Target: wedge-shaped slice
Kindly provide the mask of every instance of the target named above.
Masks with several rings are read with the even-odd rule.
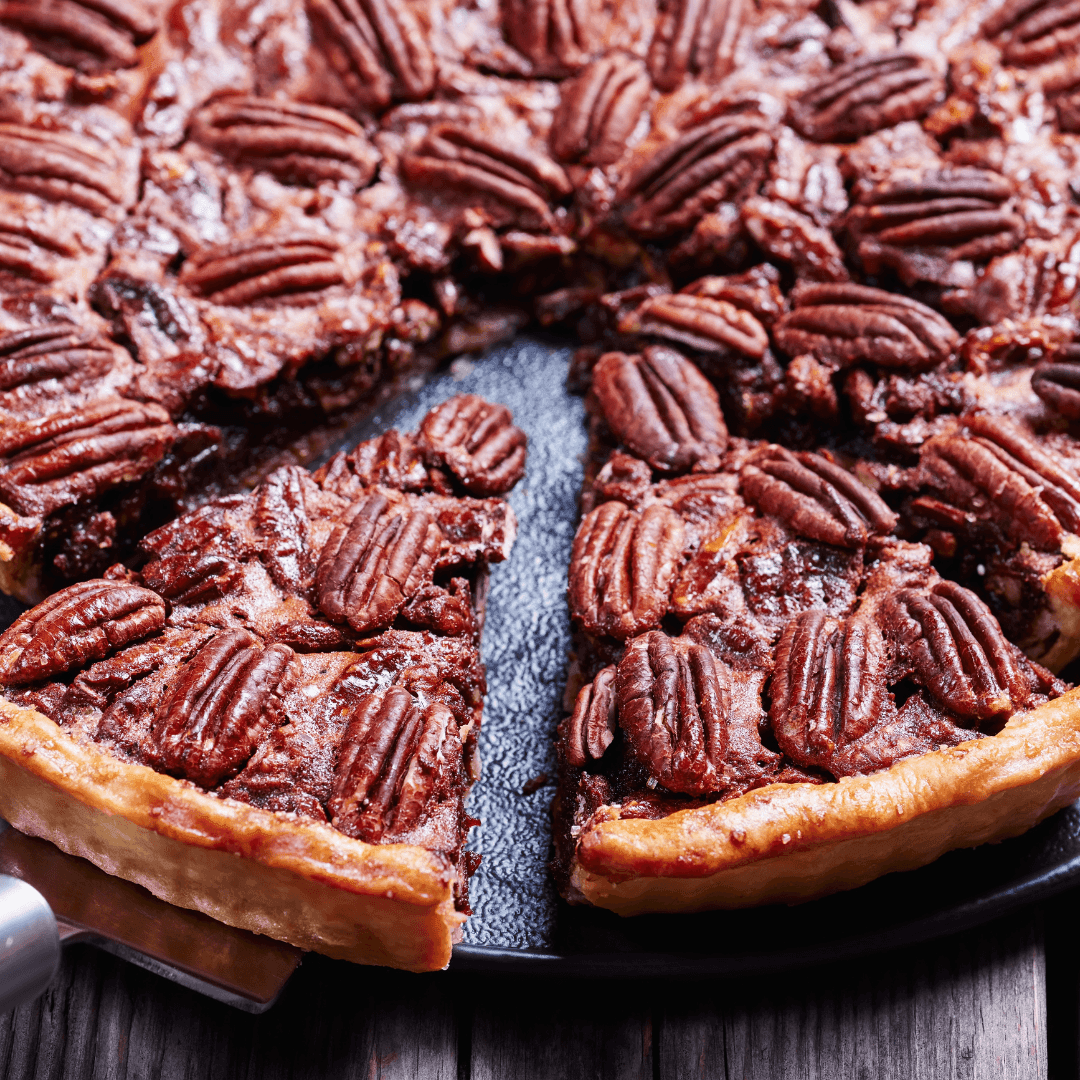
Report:
[[[313,476],[296,467],[280,468],[253,492],[217,499],[146,536],[141,571],[114,565],[102,578],[69,586],[23,614],[0,637],[0,813],[13,824],[181,906],[336,957],[423,971],[444,966],[468,909],[468,879],[478,860],[463,848],[473,823],[463,804],[477,772],[476,744],[486,683],[478,645],[486,564],[508,556],[516,522],[506,502],[457,496],[439,464],[405,470],[409,491],[384,469],[375,484],[362,468],[387,435]],[[525,438],[501,409],[501,425],[523,459]],[[505,491],[517,477],[500,475],[484,482],[487,491]],[[415,440],[390,433],[395,446]]]

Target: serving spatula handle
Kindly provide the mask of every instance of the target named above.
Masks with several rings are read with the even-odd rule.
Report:
[[[17,878],[0,874],[0,1015],[36,997],[46,989],[55,975],[59,964],[61,950],[57,922],[49,905],[36,888]]]

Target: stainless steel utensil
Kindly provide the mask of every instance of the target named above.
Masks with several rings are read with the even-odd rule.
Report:
[[[208,916],[169,905],[138,886],[106,874],[85,860],[65,854],[50,843],[21,834],[0,820],[0,1014],[44,992],[56,973],[62,946],[82,942],[90,943],[203,994],[249,1012],[262,1012],[272,1006],[303,955],[292,946],[220,923]]]

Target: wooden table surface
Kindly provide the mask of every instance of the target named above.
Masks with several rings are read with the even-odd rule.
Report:
[[[1080,936],[1074,927],[1080,889],[989,925],[925,945],[823,969],[804,969],[760,979],[664,982],[564,980],[441,973],[417,976],[308,957],[273,1010],[255,1018],[209,1000],[88,946],[71,947],[53,989],[36,1002],[0,1018],[0,1074],[5,1080],[151,1078],[412,1078],[462,1080],[600,1077],[660,1080],[707,1077],[783,1080],[790,1078],[1056,1078],[1078,1076],[1077,1023],[1080,1006]]]

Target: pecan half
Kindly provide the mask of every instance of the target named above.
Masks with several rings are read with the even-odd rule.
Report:
[[[185,261],[178,279],[194,292],[217,304],[239,306],[285,297],[301,302],[309,295],[345,281],[342,270],[335,257],[338,251],[337,242],[321,237],[270,237],[264,235],[203,249]]]
[[[1006,639],[991,611],[974,593],[953,582],[940,582],[930,590],[903,589],[890,596],[881,607],[884,629],[911,664],[916,678],[945,709],[969,721],[984,721],[1022,707],[1033,692],[1022,656]]]
[[[891,719],[872,728],[860,738],[848,743],[833,756],[828,768],[837,777],[869,773],[890,767],[900,760],[955,746],[982,737],[979,733],[959,726],[944,716],[919,693],[910,697]]]
[[[765,120],[758,116],[735,115],[719,117],[694,128],[655,151],[622,182],[618,194],[620,200],[627,203],[626,226],[644,238],[661,238],[690,229],[703,217],[724,202],[737,202],[754,193],[764,178],[767,164],[773,148],[773,137]]]
[[[375,0],[307,0],[308,8],[324,35],[322,44],[330,62],[356,101],[382,108],[395,99],[415,101],[427,97],[434,87],[436,72],[434,56],[409,4]]]
[[[347,623],[360,633],[390,625],[407,600],[431,580],[443,537],[438,527],[425,512],[391,504],[384,495],[375,493],[353,504],[334,528],[319,558],[315,579],[318,608],[332,621]]]
[[[908,283],[935,278],[934,267],[926,265],[929,260],[940,260],[948,264],[961,260],[982,261],[1015,249],[1025,236],[1023,219],[1003,207],[1013,195],[1012,183],[993,171],[970,168],[927,170],[917,177],[890,178],[873,185],[856,185],[857,203],[846,216],[846,225],[867,273],[879,274],[884,266],[896,269]]]
[[[26,33],[41,51],[59,63],[91,73],[104,70],[134,66],[138,60],[137,47],[150,39],[158,27],[144,4],[136,0],[1,0],[0,5],[0,22]]]
[[[798,614],[787,626],[778,644],[771,688],[770,723],[781,750],[800,766],[829,768],[836,750],[864,735],[874,726],[887,721],[894,713],[885,679],[886,647],[880,630],[872,619],[858,615],[842,621],[830,620],[822,610],[812,610]]]
[[[603,16],[601,4],[596,0],[502,0],[503,25],[510,43],[532,61],[540,71],[554,72],[577,69],[587,61],[598,45]]]
[[[546,227],[554,226],[551,204],[570,195],[573,189],[569,178],[558,164],[544,154],[519,144],[512,138],[490,138],[464,127],[442,124],[432,128],[416,151],[402,157],[402,169],[406,177],[414,182],[445,187],[452,191],[490,196],[509,211],[521,224],[538,223]]]
[[[1008,0],[983,22],[983,31],[989,38],[1000,38],[1002,43],[1002,58],[1006,63],[1021,66],[1034,66],[1054,61],[1080,50],[1080,14],[1068,0]]]
[[[0,210],[0,270],[34,282],[45,283],[61,281],[70,268],[65,266],[65,260],[76,258],[82,252],[71,230],[57,230],[54,234],[43,227],[36,226],[18,213],[5,213]]]
[[[1080,344],[1067,344],[1058,349],[1049,362],[1038,365],[1032,376],[1032,389],[1047,406],[1069,420],[1080,420]]]
[[[502,405],[489,403],[477,395],[461,394],[434,408],[425,417],[420,426],[420,436],[433,457],[448,467],[470,494],[484,496],[503,494],[511,489],[525,472],[527,438],[524,432],[513,424],[511,411]]]
[[[642,60],[621,52],[612,52],[589,64],[575,77],[562,84],[560,105],[551,124],[551,148],[556,157],[565,161],[581,161],[594,165],[610,165],[623,156],[652,92],[652,85]]]
[[[178,432],[161,406],[118,399],[106,399],[69,412],[53,414],[42,419],[5,423],[0,429],[0,496],[20,513],[42,515],[78,500],[93,499],[115,485],[135,481],[148,472],[176,440]]]
[[[593,388],[609,426],[619,440],[658,471],[668,472],[687,471],[696,464],[715,461],[726,445],[727,433],[716,392],[694,365],[674,350],[661,346],[649,346],[639,355],[609,353],[601,357],[593,371]]]
[[[656,503],[639,514],[617,501],[605,502],[584,517],[575,536],[570,565],[568,595],[572,615],[588,632],[608,635],[622,640],[657,626],[668,610],[668,600],[684,547],[685,527],[680,516],[665,506]]]
[[[115,215],[121,196],[117,180],[117,164],[101,143],[85,136],[11,123],[0,123],[0,188],[27,192],[49,201],[76,205],[101,216]]]
[[[784,202],[755,197],[748,200],[742,208],[742,220],[747,230],[759,247],[777,259],[791,263],[800,280],[828,282],[841,282],[850,279],[840,250],[828,229],[815,223],[807,216],[793,209]]]
[[[225,594],[238,583],[242,576],[242,567],[235,561],[220,553],[208,552],[194,552],[168,556],[150,563],[143,571],[143,579],[150,588],[176,605],[208,600]]]
[[[618,722],[635,756],[659,783],[670,790],[695,795],[742,789],[763,783],[774,770],[780,756],[761,746],[756,716],[737,706],[732,683],[738,676],[705,646],[654,631],[632,641],[617,668],[616,703]]]
[[[769,344],[768,334],[754,315],[725,300],[702,295],[678,293],[650,297],[620,320],[618,330],[624,333],[641,333],[659,337],[687,345],[702,352],[725,353],[733,351],[756,358],[762,357]]]
[[[278,644],[259,649],[256,639],[245,630],[231,630],[216,635],[184,666],[172,687],[155,712],[153,728],[159,762],[164,769],[209,789],[238,773],[270,731],[280,723],[280,702],[276,694],[294,655],[290,647]]]
[[[816,142],[842,142],[853,141],[872,132],[923,116],[932,104],[944,96],[944,81],[917,57],[900,51],[860,58],[838,66],[814,86],[792,102],[789,108],[790,123],[799,133]]]
[[[361,188],[370,181],[379,162],[379,154],[364,135],[363,130],[352,118],[336,109],[281,100],[238,95],[219,99],[199,110],[193,117],[189,137],[229,158],[272,173],[283,181],[317,184],[322,181],[344,181]]]
[[[68,323],[55,323],[0,335],[0,392],[6,392],[52,380],[66,380],[74,376],[93,377],[102,375],[113,366],[113,355],[108,346],[93,334]]]
[[[616,667],[610,666],[600,671],[592,682],[583,687],[577,696],[572,716],[562,725],[567,764],[576,767],[583,767],[590,761],[600,760],[613,741],[616,728],[615,687]]]
[[[360,443],[347,456],[348,467],[361,485],[365,487],[380,485],[404,491],[421,491],[431,486],[431,478],[425,466],[421,449],[414,437],[392,429],[377,437]]]
[[[149,590],[122,582],[96,580],[69,586],[23,614],[0,637],[0,681],[14,686],[51,679],[105,657],[111,652],[164,628],[167,611],[165,601]]]
[[[803,452],[795,454],[781,447],[772,446],[753,456],[739,474],[743,494],[764,512],[778,519],[800,535],[850,549],[863,546],[871,533],[888,534],[897,525],[898,517],[878,495],[842,468],[818,454]]]
[[[709,82],[719,82],[733,67],[735,50],[748,6],[745,0],[659,0],[656,25],[648,56],[649,69],[657,86],[664,91],[674,91],[687,77],[697,77]]]
[[[1080,480],[1041,448],[1015,424],[1005,418],[980,413],[965,420],[969,435],[934,436],[921,448],[918,483],[968,514],[989,514],[999,522],[1004,532],[1017,543],[1027,542],[1039,550],[1058,550],[1064,532],[1080,532]]]
[[[959,335],[947,320],[925,305],[899,294],[855,284],[817,284],[799,282],[792,291],[793,310],[780,318],[774,328],[776,342],[790,357],[808,353],[821,360],[845,367],[860,361],[869,361],[886,368],[913,371],[927,370],[947,360],[959,341]]]
[[[451,711],[441,702],[430,703],[422,710],[409,692],[400,686],[364,697],[358,702],[342,741],[328,808],[334,826],[349,835],[374,843],[389,835],[402,834],[417,825],[438,798],[452,793],[460,783],[461,761],[461,736]]]
[[[311,547],[311,524],[305,499],[305,489],[309,478],[303,469],[293,466],[279,468],[263,482],[258,492],[254,514],[255,522],[260,540],[260,554],[275,584],[287,594],[308,597],[314,580],[315,560]]]

